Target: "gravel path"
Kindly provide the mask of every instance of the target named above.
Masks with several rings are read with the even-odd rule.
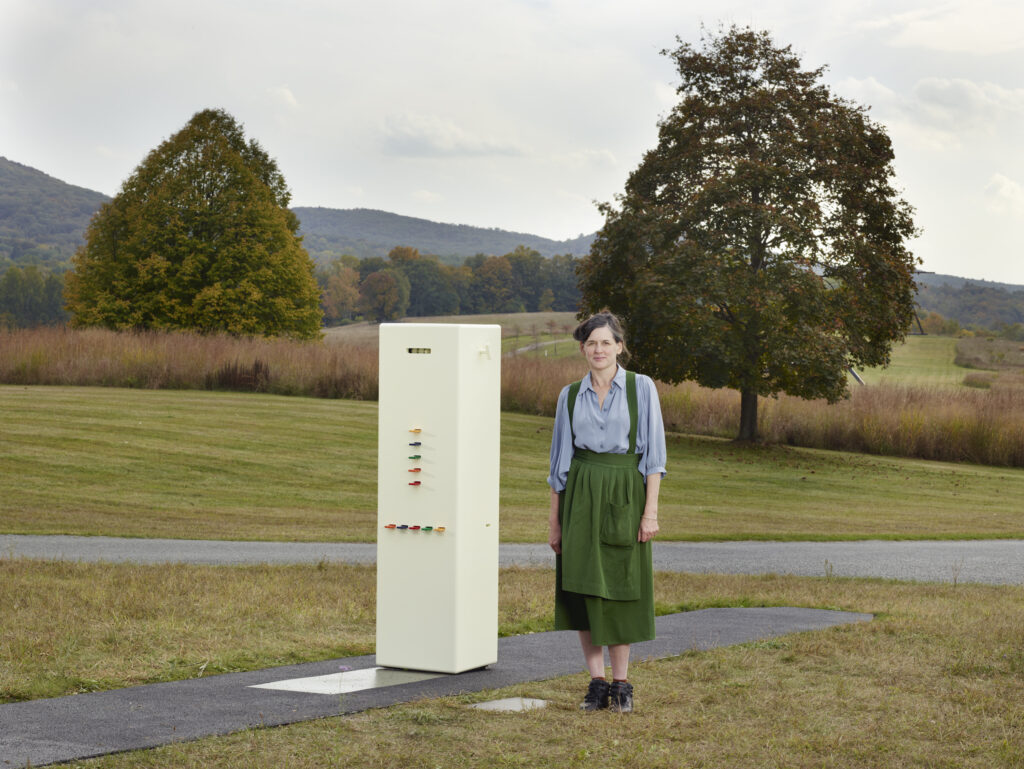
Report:
[[[981,540],[969,541],[754,542],[699,543],[679,542],[655,542],[654,550],[655,569],[665,571],[748,574],[776,573],[806,576],[867,577],[936,582],[966,582],[996,584],[1024,584],[1024,540]],[[374,543],[291,543],[55,536],[0,535],[0,557],[21,557],[91,561],[154,563],[179,562],[202,564],[291,563],[330,562],[375,563],[376,547]],[[553,566],[554,558],[547,545],[503,544],[500,548],[500,565]]]

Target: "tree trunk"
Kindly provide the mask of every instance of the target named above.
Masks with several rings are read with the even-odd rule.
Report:
[[[755,391],[747,389],[741,389],[741,407],[740,426],[739,433],[737,437],[737,441],[756,441],[758,438],[758,421],[757,417],[758,397]]]

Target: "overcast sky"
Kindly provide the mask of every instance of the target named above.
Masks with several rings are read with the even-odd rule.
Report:
[[[197,110],[224,107],[276,158],[293,192],[293,205],[378,209],[439,221],[505,229],[563,239],[595,231],[603,224],[593,202],[611,200],[657,137],[657,121],[675,102],[676,74],[662,51],[680,38],[697,43],[701,26],[737,23],[771,31],[777,44],[792,44],[808,69],[828,64],[826,80],[836,93],[871,106],[871,116],[888,128],[896,153],[897,180],[925,233],[910,245],[927,270],[1024,285],[1024,4],[1017,0],[358,0],[238,0],[0,0],[0,154],[71,183],[113,195],[148,151],[182,127]]]

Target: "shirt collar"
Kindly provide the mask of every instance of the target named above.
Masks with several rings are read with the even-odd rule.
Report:
[[[626,372],[622,365],[618,363],[616,372],[611,384],[621,390],[624,390]],[[591,373],[588,371],[582,382],[581,388],[593,390],[591,382]]]

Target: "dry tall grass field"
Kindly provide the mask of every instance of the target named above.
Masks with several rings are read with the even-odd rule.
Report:
[[[128,387],[144,389],[197,389],[266,392],[278,394],[375,400],[377,396],[377,352],[362,344],[303,342],[285,339],[247,338],[179,332],[119,332],[101,329],[40,328],[28,330],[0,330],[0,384]]]
[[[889,370],[865,373],[868,386],[851,385],[850,398],[835,404],[783,396],[761,399],[758,427],[765,441],[789,445],[1024,468],[1024,376],[1006,351],[986,350],[982,339],[969,351],[970,360],[997,362],[1001,367],[987,372],[955,367],[955,340],[928,337],[911,339],[895,353],[896,364]],[[162,332],[122,333],[100,330],[39,329],[28,331],[0,331],[0,384],[97,385],[144,388],[217,389],[372,400],[377,396],[376,327],[360,324],[328,330],[324,342],[301,342]],[[551,417],[560,387],[586,373],[566,331],[572,327],[571,312],[518,315],[416,319],[427,322],[481,322],[502,324],[506,350],[536,346],[562,346],[559,355],[509,354],[502,368],[502,409]],[[730,390],[710,390],[691,383],[659,386],[664,416],[669,429],[679,432],[729,438],[738,432],[739,394]]]

